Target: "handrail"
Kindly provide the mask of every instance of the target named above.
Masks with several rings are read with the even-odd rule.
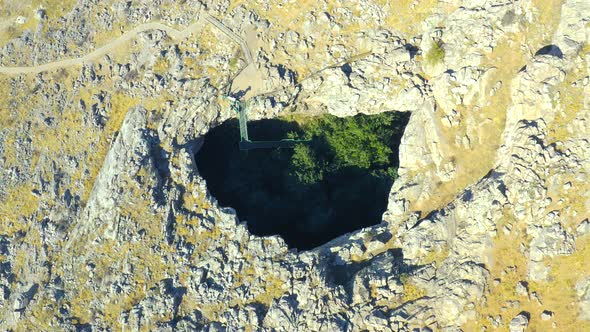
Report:
[[[310,140],[285,139],[274,141],[251,141],[248,136],[246,108],[242,101],[232,97],[228,97],[231,103],[231,108],[238,113],[239,128],[240,134],[240,139],[239,146],[240,150],[247,150],[269,148],[294,148],[297,144],[310,142]]]

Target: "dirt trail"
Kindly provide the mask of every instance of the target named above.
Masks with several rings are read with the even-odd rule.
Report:
[[[246,42],[238,35],[229,29],[220,21],[214,17],[209,15],[205,15],[205,19],[225,34],[242,48],[243,53],[246,58],[247,63],[250,64],[254,62],[251,52]]]
[[[152,22],[140,25],[131,30],[126,32],[116,39],[97,49],[92,52],[81,57],[66,59],[35,66],[7,67],[0,66],[0,74],[14,75],[25,74],[36,74],[41,72],[63,68],[76,65],[80,65],[91,61],[112,51],[133,39],[140,33],[152,30],[160,30],[164,31],[173,39],[177,40],[184,39],[201,30],[204,26],[203,20],[199,19],[197,22],[192,24],[182,31],[158,22]],[[250,64],[253,60],[245,41],[240,37],[225,26],[217,19],[207,14],[203,14],[202,18],[226,34],[240,46],[245,52],[246,59]],[[7,24],[0,21],[0,29],[2,29],[2,24]]]

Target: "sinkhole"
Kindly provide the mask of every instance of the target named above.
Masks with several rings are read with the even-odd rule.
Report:
[[[280,235],[290,247],[302,250],[312,249],[346,233],[382,222],[382,213],[386,210],[389,191],[397,176],[399,147],[401,137],[409,119],[409,113],[388,112],[375,115],[360,115],[343,118],[327,115],[312,117],[291,117],[253,121],[247,123],[251,141],[271,141],[286,138],[308,140],[291,148],[256,149],[244,151],[239,149],[240,134],[238,120],[231,119],[212,129],[205,135],[203,145],[196,155],[197,169],[206,181],[209,191],[218,201],[220,205],[234,208],[240,220],[245,220],[250,232],[258,236]]]

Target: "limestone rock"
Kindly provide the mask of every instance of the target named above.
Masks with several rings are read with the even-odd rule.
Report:
[[[576,229],[577,234],[580,236],[590,233],[590,221],[587,219],[586,219],[580,223]]]
[[[510,332],[523,332],[527,329],[529,322],[529,314],[525,312],[522,312],[516,316],[510,321],[509,328]]]
[[[549,320],[553,318],[553,312],[546,310],[544,310],[540,315],[541,320],[545,321]]]
[[[383,1],[361,0],[351,4],[345,2],[191,1],[182,2],[119,1],[106,7],[99,1],[77,1],[69,8],[40,8],[28,13],[6,2],[10,20],[0,19],[0,84],[4,95],[0,116],[0,330],[36,329],[59,330],[132,330],[273,331],[456,331],[478,318],[482,301],[508,281],[521,298],[505,300],[506,308],[526,307],[531,300],[557,312],[554,289],[528,289],[528,282],[544,283],[555,272],[547,261],[559,256],[579,255],[575,244],[586,242],[590,170],[588,83],[590,3],[583,0],[563,0],[558,14],[534,1],[469,0],[432,3],[418,0],[407,8]],[[372,226],[346,234],[312,250],[301,252],[289,247],[278,236],[254,237],[233,208],[220,206],[195,165],[194,156],[210,129],[233,117],[224,96],[243,92],[250,84],[256,92],[246,95],[253,119],[272,118],[296,112],[306,115],[329,113],[340,117],[393,111],[412,112],[399,151],[399,177],[393,185],[383,217]],[[524,311],[513,318],[493,312],[485,319],[494,327],[525,332],[531,315]],[[590,320],[590,279],[582,274],[575,284],[580,323]],[[538,317],[564,330],[558,315],[546,310]],[[512,266],[501,275],[496,268],[499,260]],[[527,279],[510,279],[516,272]]]
[[[518,295],[524,296],[528,296],[528,286],[526,282],[520,281],[516,284],[515,290]]]

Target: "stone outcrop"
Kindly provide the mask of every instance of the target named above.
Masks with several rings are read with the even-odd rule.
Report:
[[[417,1],[414,11],[425,15],[412,34],[392,27],[403,15],[387,16],[390,4],[362,0],[359,9],[349,9],[344,2],[278,8],[271,2],[247,1],[233,9],[227,1],[185,1],[184,10],[143,1],[115,4],[108,10],[91,1],[79,1],[70,12],[52,21],[53,9],[35,14],[39,27],[11,38],[0,50],[1,65],[32,65],[89,52],[102,33],[116,35],[120,26],[155,20],[186,26],[206,11],[247,41],[255,61],[249,67],[261,93],[249,99],[251,118],[271,118],[293,111],[304,114],[330,113],[339,117],[393,111],[412,112],[400,149],[399,177],[391,191],[386,212],[373,226],[347,234],[308,252],[289,248],[279,236],[254,237],[231,207],[222,207],[210,193],[193,160],[208,130],[233,116],[224,97],[248,63],[238,45],[210,26],[187,39],[175,40],[160,30],[140,33],[125,56],[116,52],[75,69],[30,75],[0,77],[8,110],[1,109],[0,166],[0,327],[7,330],[132,330],[395,331],[472,330],[478,327],[500,327],[514,331],[549,328],[550,324],[573,323],[564,317],[578,307],[580,325],[589,322],[590,286],[587,264],[590,156],[589,133],[590,4],[582,0],[565,0],[556,15],[530,1],[444,1],[425,9]],[[275,11],[299,20],[296,27],[274,17]],[[536,35],[535,24],[547,29],[551,35]],[[570,293],[560,295],[562,285],[576,285]],[[303,64],[318,70],[303,77]],[[362,22],[364,31],[346,32]],[[51,38],[39,34],[47,23]],[[312,58],[315,47],[325,56]]]

